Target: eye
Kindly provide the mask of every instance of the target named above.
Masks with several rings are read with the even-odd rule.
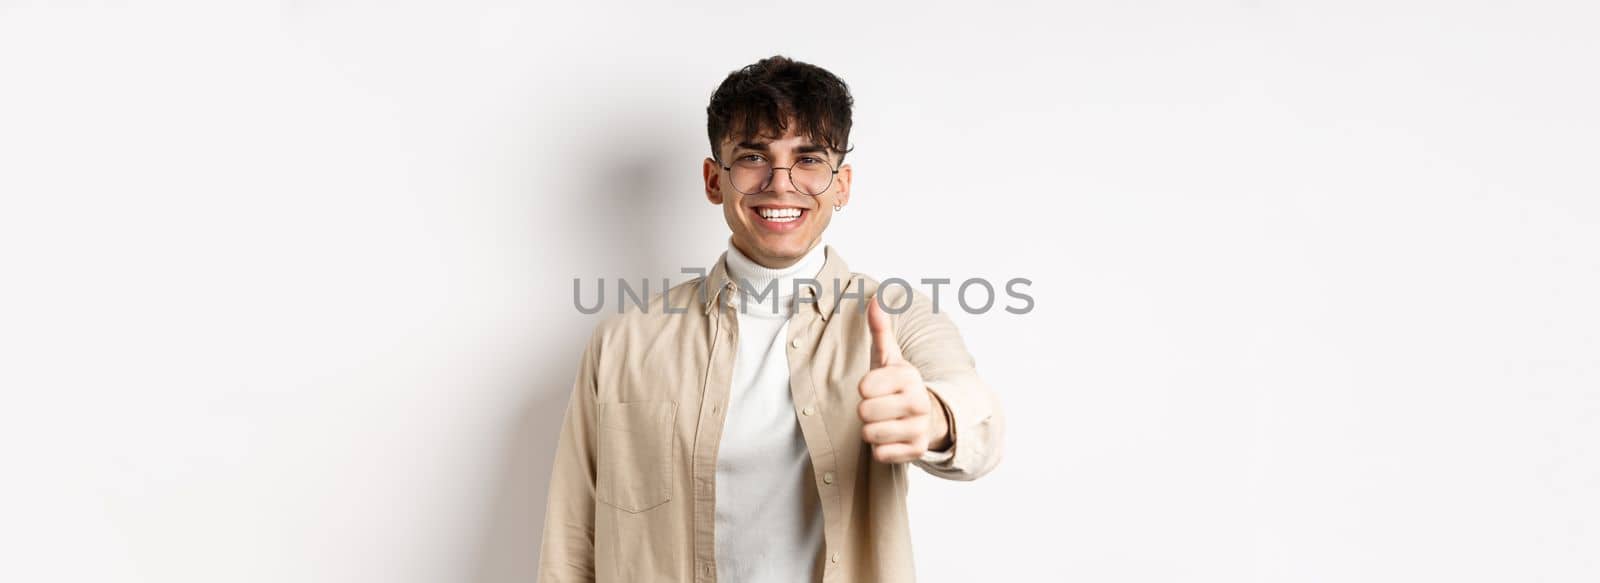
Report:
[[[741,157],[737,161],[744,162],[755,162],[759,163],[761,162],[765,162],[765,158],[758,154],[748,154]]]
[[[816,157],[808,156],[801,159],[801,163],[810,165],[817,164],[822,164],[825,162],[821,159]]]

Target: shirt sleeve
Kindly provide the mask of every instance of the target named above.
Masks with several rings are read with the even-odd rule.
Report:
[[[538,582],[546,583],[593,582],[595,578],[594,527],[595,517],[595,446],[597,383],[596,376],[600,331],[598,326],[582,356],[565,412],[558,440],[548,492],[539,559]]]
[[[912,290],[909,306],[898,314],[890,313],[905,357],[919,371],[927,387],[944,403],[949,416],[952,446],[945,452],[930,452],[912,463],[933,475],[946,479],[967,481],[974,480],[993,470],[1003,457],[1004,419],[997,396],[976,373],[975,361],[947,313],[933,311],[932,301],[923,293]],[[888,306],[906,305],[904,299],[886,298]]]
[[[926,464],[938,465],[947,462],[954,457],[953,447],[944,451],[935,451],[931,450],[927,451],[921,456],[920,461]]]

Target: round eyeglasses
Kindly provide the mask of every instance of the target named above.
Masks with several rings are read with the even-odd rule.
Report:
[[[728,171],[733,188],[742,194],[751,195],[765,192],[770,186],[776,171],[780,169],[788,172],[790,181],[797,191],[810,196],[819,196],[829,188],[838,170],[834,168],[823,158],[809,155],[803,156],[794,164],[788,167],[775,167],[763,156],[756,154],[747,154],[735,160],[731,166],[725,165],[721,166],[724,170]]]

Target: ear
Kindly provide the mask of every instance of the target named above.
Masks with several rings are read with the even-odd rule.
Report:
[[[853,173],[852,167],[847,163],[840,167],[839,172],[836,178],[839,188],[836,197],[836,203],[841,206],[848,205],[851,191],[851,181]]]
[[[705,193],[707,198],[712,204],[721,205],[724,199],[721,189],[721,165],[713,159],[708,157],[703,161],[703,176],[705,184]]]

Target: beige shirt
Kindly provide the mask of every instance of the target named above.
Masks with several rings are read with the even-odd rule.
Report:
[[[721,257],[711,272],[653,297],[643,310],[633,305],[598,324],[584,352],[559,436],[549,488],[540,560],[540,581],[549,583],[579,581],[622,582],[690,581],[708,583],[716,580],[714,524],[716,463],[737,343],[736,307],[718,299],[736,291]],[[790,391],[811,463],[824,517],[823,583],[914,581],[914,572],[906,501],[908,464],[879,464],[862,438],[857,384],[870,367],[871,343],[863,301],[878,291],[878,281],[850,271],[831,245],[816,281],[804,283],[787,330]],[[997,398],[976,374],[972,358],[943,307],[935,314],[929,297],[905,285],[889,285],[882,292],[903,353],[946,407],[951,423],[952,455],[943,461],[918,460],[910,463],[938,477],[972,481],[992,470],[1001,460],[1004,421]]]

